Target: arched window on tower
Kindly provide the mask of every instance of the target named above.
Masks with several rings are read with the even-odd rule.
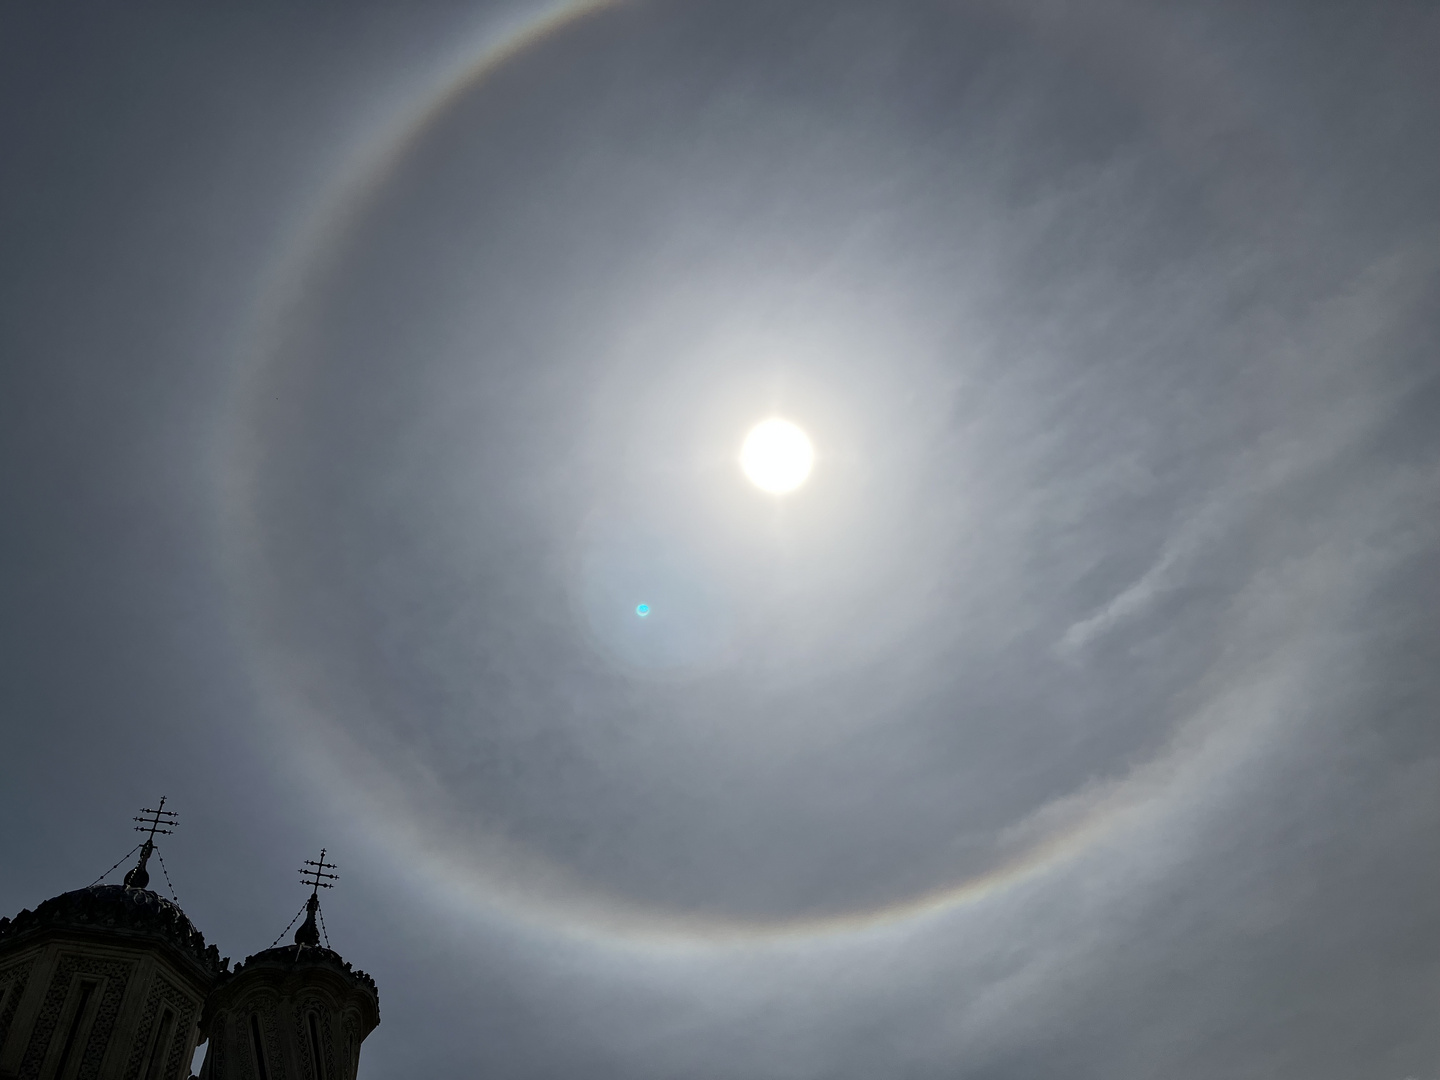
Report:
[[[168,1007],[163,1010],[151,1044],[148,1063],[142,1073],[144,1080],[162,1080],[169,1052],[175,1024],[175,1013]]]
[[[71,1075],[78,1070],[80,1055],[77,1051],[77,1044],[83,1043],[82,1032],[88,1025],[91,1011],[89,1007],[98,985],[95,981],[81,980],[70,995],[74,1003],[60,1054],[52,1075],[58,1080],[70,1080]]]
[[[261,1080],[269,1080],[263,1044],[261,1023],[257,1013],[251,1013],[249,1024],[256,1076]]]
[[[309,1011],[307,1015],[308,1030],[314,1070],[315,1080],[328,1080],[322,1053],[322,1043],[319,1032],[319,1019],[315,1011]]]

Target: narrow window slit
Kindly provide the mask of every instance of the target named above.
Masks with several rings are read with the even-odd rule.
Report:
[[[144,1074],[145,1080],[161,1080],[173,1032],[175,1017],[173,1011],[167,1008],[163,1011],[151,1049],[149,1065]]]
[[[98,984],[89,980],[80,983],[77,1001],[54,1075],[58,1078],[64,1077],[82,1024],[84,1020],[88,1003]]]
[[[269,1080],[263,1048],[260,1024],[257,1014],[252,1013],[250,1017],[250,1030],[257,1073],[259,1080]]]
[[[316,1080],[326,1080],[324,1064],[321,1054],[321,1042],[319,1037],[316,1013],[308,1013],[308,1023],[311,1047],[314,1064]]]

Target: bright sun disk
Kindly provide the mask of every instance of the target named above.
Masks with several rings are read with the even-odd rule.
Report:
[[[740,455],[740,465],[746,477],[760,489],[773,494],[782,494],[792,491],[803,483],[810,473],[814,459],[813,448],[807,436],[798,426],[784,419],[770,418],[756,425],[745,438]]]

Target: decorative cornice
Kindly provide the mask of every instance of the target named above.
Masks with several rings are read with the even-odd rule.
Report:
[[[278,968],[288,972],[317,967],[331,970],[359,989],[366,990],[378,1000],[378,990],[372,977],[362,970],[355,969],[336,952],[328,948],[292,945],[271,948],[246,958],[243,964],[235,964],[234,975],[256,968]]]
[[[0,918],[0,952],[29,938],[54,931],[156,940],[168,945],[197,967],[204,980],[212,984],[227,971],[229,959],[220,957],[214,945],[207,946],[203,936],[178,906],[151,891],[116,885],[97,885],[63,894],[43,902],[34,910],[25,909],[12,919]]]

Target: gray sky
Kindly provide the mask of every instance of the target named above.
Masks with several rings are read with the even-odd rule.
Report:
[[[335,947],[379,981],[383,1022],[365,1046],[361,1076],[811,1078],[1440,1080],[1440,363],[1439,9],[1428,4],[647,1],[580,11],[557,5],[10,7],[0,18],[0,607],[5,914],[89,882],[130,846],[129,815],[166,793],[182,827],[161,849],[184,909],[236,959],[267,946],[304,898],[292,870],[327,844],[343,875],[325,907]],[[806,429],[818,455],[810,481],[778,501],[747,485],[735,460],[748,427],[777,413]]]

